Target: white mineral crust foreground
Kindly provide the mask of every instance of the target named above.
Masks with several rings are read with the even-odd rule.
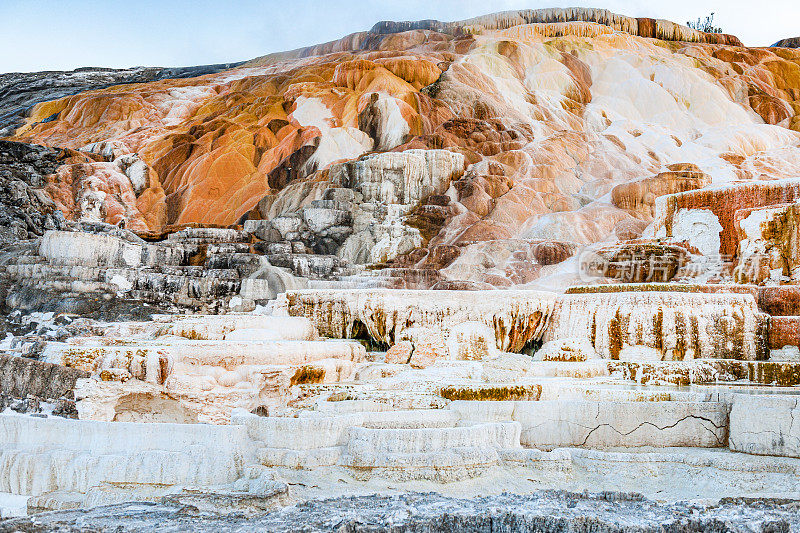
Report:
[[[94,327],[94,334],[47,345],[47,361],[87,372],[75,385],[78,419],[20,414],[8,409],[0,415],[0,485],[6,513],[92,506],[128,501],[190,501],[213,508],[216,502],[253,514],[305,499],[379,492],[429,491],[461,497],[547,489],[637,492],[654,499],[712,499],[735,494],[759,497],[800,494],[800,453],[795,386],[775,388],[773,364],[797,365],[760,360],[753,349],[739,343],[736,359],[712,350],[717,335],[740,335],[748,342],[758,344],[757,313],[750,296],[691,293],[690,306],[671,305],[680,293],[647,292],[558,295],[525,291],[395,291],[361,290],[287,292],[278,316],[249,314],[160,316],[151,322],[108,323]],[[700,331],[674,326],[650,329],[652,310],[668,306],[676,324],[701,324]],[[359,341],[326,337],[351,335],[360,322],[365,344],[393,343],[389,351],[367,351]],[[619,320],[631,312],[627,336],[610,335],[607,314]],[[674,346],[695,346],[695,356],[677,360]],[[659,357],[622,357],[648,349]]]

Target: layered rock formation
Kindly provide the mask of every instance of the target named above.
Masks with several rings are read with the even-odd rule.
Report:
[[[263,218],[267,243],[303,242],[310,250],[356,264],[401,261],[389,277],[425,279],[424,284],[471,281],[498,286],[531,282],[559,271],[514,265],[499,266],[499,272],[471,272],[473,259],[456,257],[475,241],[551,240],[581,244],[636,237],[653,215],[655,197],[720,183],[794,177],[800,168],[796,153],[800,56],[787,49],[744,49],[734,37],[702,33],[666,21],[629,18],[601,10],[557,9],[510,12],[457,22],[385,23],[335,42],[257,59],[222,73],[96,89],[35,105],[13,138],[100,154],[105,160],[62,168],[48,183],[48,190],[68,219],[102,220],[144,233],[177,223],[229,224]],[[442,246],[453,269],[440,272]]]
[[[479,322],[490,329],[497,340],[497,347],[505,351],[520,351],[530,342],[541,338],[555,300],[554,294],[525,291],[503,293],[502,301],[497,301],[495,293],[482,291],[459,292],[453,291],[430,292],[426,291],[415,291],[347,289],[331,291],[321,290],[286,292],[278,303],[278,312],[312,319],[323,334],[336,338],[355,338],[367,336],[378,342],[390,345],[400,339],[408,328],[432,328],[447,331],[458,325],[469,322]]]
[[[755,299],[750,295],[684,292],[639,291],[627,293],[595,293],[567,295],[560,300],[555,312],[548,340],[571,337],[581,337],[589,340],[600,355],[616,359],[643,360],[720,358],[727,359],[764,359],[764,342],[767,317],[757,309]]]
[[[582,491],[632,491],[662,501],[781,497],[799,493],[800,437],[796,423],[800,362],[800,53],[786,46],[746,49],[734,36],[704,33],[663,20],[625,17],[601,9],[518,10],[459,21],[385,22],[337,41],[233,64],[183,70],[147,69],[2,75],[0,86],[0,206],[0,294],[4,318],[0,378],[0,515],[138,501],[157,514],[204,516],[247,528],[245,518],[317,498],[427,490],[469,497],[547,489],[578,491],[581,497],[550,493],[542,507],[512,515],[479,514],[496,528],[536,529],[551,499],[570,516],[546,527],[603,529],[592,511],[617,498],[630,511],[651,513],[634,526],[663,528],[662,510],[637,496],[589,495]],[[757,519],[765,531],[783,531],[797,524],[783,502],[754,510],[749,500],[701,510],[717,528]],[[267,528],[317,505],[305,504],[255,519]],[[387,504],[392,523],[438,530],[432,518],[403,518]],[[706,526],[682,504],[669,503],[692,530]],[[23,519],[7,528],[35,526]]]

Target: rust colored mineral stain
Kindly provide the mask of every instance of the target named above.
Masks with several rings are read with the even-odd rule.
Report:
[[[325,376],[325,371],[323,368],[306,365],[297,369],[290,380],[291,385],[293,385],[321,383]]]
[[[538,385],[515,386],[500,386],[466,387],[450,386],[442,388],[439,392],[443,398],[453,401],[459,400],[476,401],[534,401],[539,400],[542,390],[542,385]]]

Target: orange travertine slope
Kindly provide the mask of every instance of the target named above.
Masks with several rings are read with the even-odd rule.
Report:
[[[529,281],[540,274],[510,276],[513,267],[496,264],[479,275],[469,274],[487,261],[485,242],[501,243],[556,241],[578,245],[636,238],[652,220],[655,196],[702,187],[800,176],[800,51],[786,48],[745,48],[732,36],[702,33],[667,21],[625,17],[602,10],[556,9],[507,12],[458,22],[378,23],[373,29],[318,46],[262,57],[230,71],[194,78],[111,87],[38,104],[12,139],[103,154],[106,161],[64,166],[51,178],[47,189],[68,217],[98,219],[139,231],[158,231],[168,224],[196,223],[229,225],[252,219],[280,217],[322,198],[324,190],[352,181],[384,204],[403,204],[399,217],[356,218],[354,232],[336,253],[354,263],[386,262],[405,256],[405,263],[448,267],[455,277],[499,285]],[[358,219],[389,229],[363,238]],[[460,156],[442,160],[440,149]],[[410,151],[405,159],[385,154]],[[403,188],[404,200],[392,199]]]

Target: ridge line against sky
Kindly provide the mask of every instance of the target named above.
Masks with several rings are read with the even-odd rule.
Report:
[[[204,0],[0,0],[0,46],[7,52],[0,57],[0,72],[55,70],[70,70],[85,66],[124,68],[135,66],[184,66],[232,62],[334,40],[354,32],[366,30],[379,20],[458,20],[505,10],[556,7],[599,7],[627,16],[661,18],[683,24],[714,11],[716,25],[737,36],[748,46],[767,46],[781,39],[800,35],[800,3],[796,0],[674,0],[670,1],[624,0],[567,1],[543,0],[435,0],[353,0],[232,0],[224,2]]]

